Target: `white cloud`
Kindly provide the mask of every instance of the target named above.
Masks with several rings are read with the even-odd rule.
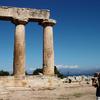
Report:
[[[79,66],[77,65],[57,65],[56,64],[57,68],[68,68],[72,69],[79,68]]]

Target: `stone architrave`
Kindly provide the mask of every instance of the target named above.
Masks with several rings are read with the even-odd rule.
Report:
[[[24,20],[24,21],[28,20],[35,21],[39,21],[43,19],[49,19],[50,15],[50,11],[46,9],[38,9],[24,8],[10,7],[4,6],[0,6],[0,19],[9,20],[15,19],[20,20]]]

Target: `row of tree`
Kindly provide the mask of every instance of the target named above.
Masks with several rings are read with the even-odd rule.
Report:
[[[60,73],[56,66],[54,66],[54,69],[55,75],[59,77],[60,78],[64,78],[64,75]],[[43,73],[43,69],[41,68],[37,68],[39,69],[34,70],[32,74],[33,75],[40,75],[38,74]],[[9,72],[2,70],[0,72],[0,76],[9,76],[14,75],[9,73]],[[29,75],[27,72],[24,74]]]

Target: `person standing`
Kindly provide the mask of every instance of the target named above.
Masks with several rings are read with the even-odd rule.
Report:
[[[92,79],[92,87],[93,85],[96,89],[96,100],[100,100],[100,72],[96,72],[98,73],[95,73],[93,78]]]

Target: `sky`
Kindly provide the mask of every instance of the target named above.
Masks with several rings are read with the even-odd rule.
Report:
[[[78,67],[83,69],[98,68],[100,67],[100,0],[0,0],[0,6],[11,6],[18,7],[31,8],[44,9],[48,9],[52,12],[50,18],[54,19],[58,22],[57,23],[54,27],[54,40],[55,60],[55,65],[65,66],[73,68],[78,68]],[[42,59],[43,39],[43,28],[37,23],[33,22],[29,22],[26,26],[26,70],[32,70],[36,68],[38,68],[42,66]],[[14,41],[14,37],[15,25],[9,21],[4,21],[0,20],[0,70],[13,70],[13,55]]]

